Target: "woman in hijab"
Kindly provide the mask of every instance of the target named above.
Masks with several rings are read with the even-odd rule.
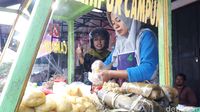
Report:
[[[116,14],[112,12],[111,13],[107,13],[108,20],[115,31],[117,36],[116,39],[116,43],[114,51],[112,53],[107,59],[104,63],[107,65],[111,63],[113,63],[117,66],[117,70],[102,70],[99,75],[103,76],[103,81],[107,81],[113,78],[115,78],[120,79],[118,83],[122,83],[121,79],[131,82],[142,82],[147,80],[148,81],[156,82],[158,70],[158,45],[156,35],[150,29],[146,28],[142,28],[142,24],[138,21],[130,18],[125,17],[124,10],[124,4],[122,4],[121,9],[121,15]],[[129,4],[128,6],[129,10],[131,8],[131,4]]]

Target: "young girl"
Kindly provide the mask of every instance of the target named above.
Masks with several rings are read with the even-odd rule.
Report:
[[[87,78],[88,76],[87,77],[87,72],[91,71],[91,66],[94,61],[97,60],[105,61],[108,56],[109,56],[110,52],[108,49],[109,45],[109,42],[110,36],[107,30],[104,28],[98,27],[100,28],[96,28],[91,31],[89,35],[90,41],[90,49],[83,57],[83,53],[82,50],[79,46],[76,51],[77,55],[78,55],[80,64],[82,64],[83,65],[85,78],[84,79],[84,83],[89,84],[91,84]]]

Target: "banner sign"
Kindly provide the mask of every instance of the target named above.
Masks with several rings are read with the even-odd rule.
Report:
[[[124,3],[125,16],[142,22],[147,23],[147,20],[150,20],[149,23],[157,27],[159,22],[160,15],[159,15],[158,11],[159,5],[160,7],[158,0],[124,0]],[[102,4],[106,1],[106,7],[108,12],[111,12],[113,10],[115,14],[121,15],[121,8],[122,2],[123,0],[78,0],[81,2],[87,5],[95,7],[100,9]],[[128,3],[131,3],[132,6],[131,9],[127,9]]]
[[[66,41],[62,41],[60,35],[61,37],[60,32],[60,25],[58,24],[54,24],[50,23],[47,31],[43,37],[42,43],[41,43],[39,51],[37,57],[38,58],[51,53],[52,52],[56,53],[67,54],[67,43]]]

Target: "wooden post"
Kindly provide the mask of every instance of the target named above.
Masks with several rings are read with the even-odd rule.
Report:
[[[53,19],[59,20],[66,21],[68,25],[68,55],[67,53],[68,59],[67,58],[68,66],[67,71],[68,78],[68,82],[69,84],[73,82],[74,81],[75,69],[75,52],[74,54],[75,48],[73,47],[75,47],[74,30],[74,21],[79,17],[87,13],[93,9],[93,7],[82,3],[80,1],[72,0],[58,0],[59,8],[54,12]]]
[[[74,20],[69,20],[68,22],[67,20],[68,26],[68,69],[67,67],[68,73],[68,82],[69,84],[73,82],[74,81],[75,67],[75,63],[74,65],[75,61],[75,55],[74,57],[75,53],[74,54],[75,50],[75,46],[74,33]]]
[[[160,85],[165,85],[172,86],[173,82],[172,69],[172,53],[171,49],[172,47],[171,36],[172,38],[171,31],[171,0],[159,0],[159,11],[158,13],[160,14],[159,27],[158,29],[159,33],[159,67],[159,75],[160,81],[159,79]]]
[[[16,61],[13,63],[10,71],[8,77],[7,82],[2,93],[2,95],[0,101],[0,112],[13,112],[17,111],[26,87],[32,68],[34,62],[42,39],[42,37],[45,31],[51,12],[51,8],[53,0],[37,0],[35,4],[31,15],[30,22],[31,23],[24,37],[25,39],[23,44],[23,42],[20,44],[18,52],[17,51],[18,56],[16,57]]]

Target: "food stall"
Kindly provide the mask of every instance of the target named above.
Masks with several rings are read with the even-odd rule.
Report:
[[[11,51],[14,57],[8,77],[1,96],[0,105],[0,112],[13,112],[18,110],[26,89],[34,61],[36,58],[39,47],[46,28],[49,21],[52,18],[59,20],[66,21],[68,25],[68,72],[67,70],[69,84],[74,81],[74,48],[74,23],[75,19],[86,13],[90,11],[95,7],[98,7],[98,5],[93,5],[86,0],[85,1],[79,0],[37,0],[35,3],[32,11],[28,18],[27,23],[26,30],[21,31],[17,29],[18,23],[26,14],[24,11],[29,5],[31,3],[26,0],[16,20],[16,22],[13,26],[13,29],[10,35],[4,51],[1,56],[2,56],[0,61],[4,63],[5,57],[10,54],[6,54]],[[171,2],[167,0],[154,0],[154,4],[156,4],[154,11],[156,11],[157,22],[153,25],[157,25],[159,34],[158,36],[159,44],[159,81],[161,86],[172,86],[173,79],[172,78],[171,50],[171,7],[170,9]],[[102,100],[106,97],[110,97],[121,96],[113,93],[106,94],[109,92],[102,91],[102,93],[99,93]],[[13,50],[9,43],[12,39],[16,39],[18,48]],[[112,101],[106,101],[111,107],[114,106]],[[99,0],[97,4],[103,4],[104,0]],[[18,34],[24,34],[19,37],[23,37],[22,40],[18,40],[19,38]],[[151,6],[153,3],[147,2]],[[143,8],[138,10],[144,10]],[[129,105],[132,105],[132,101]],[[57,9],[53,8],[57,7]]]

